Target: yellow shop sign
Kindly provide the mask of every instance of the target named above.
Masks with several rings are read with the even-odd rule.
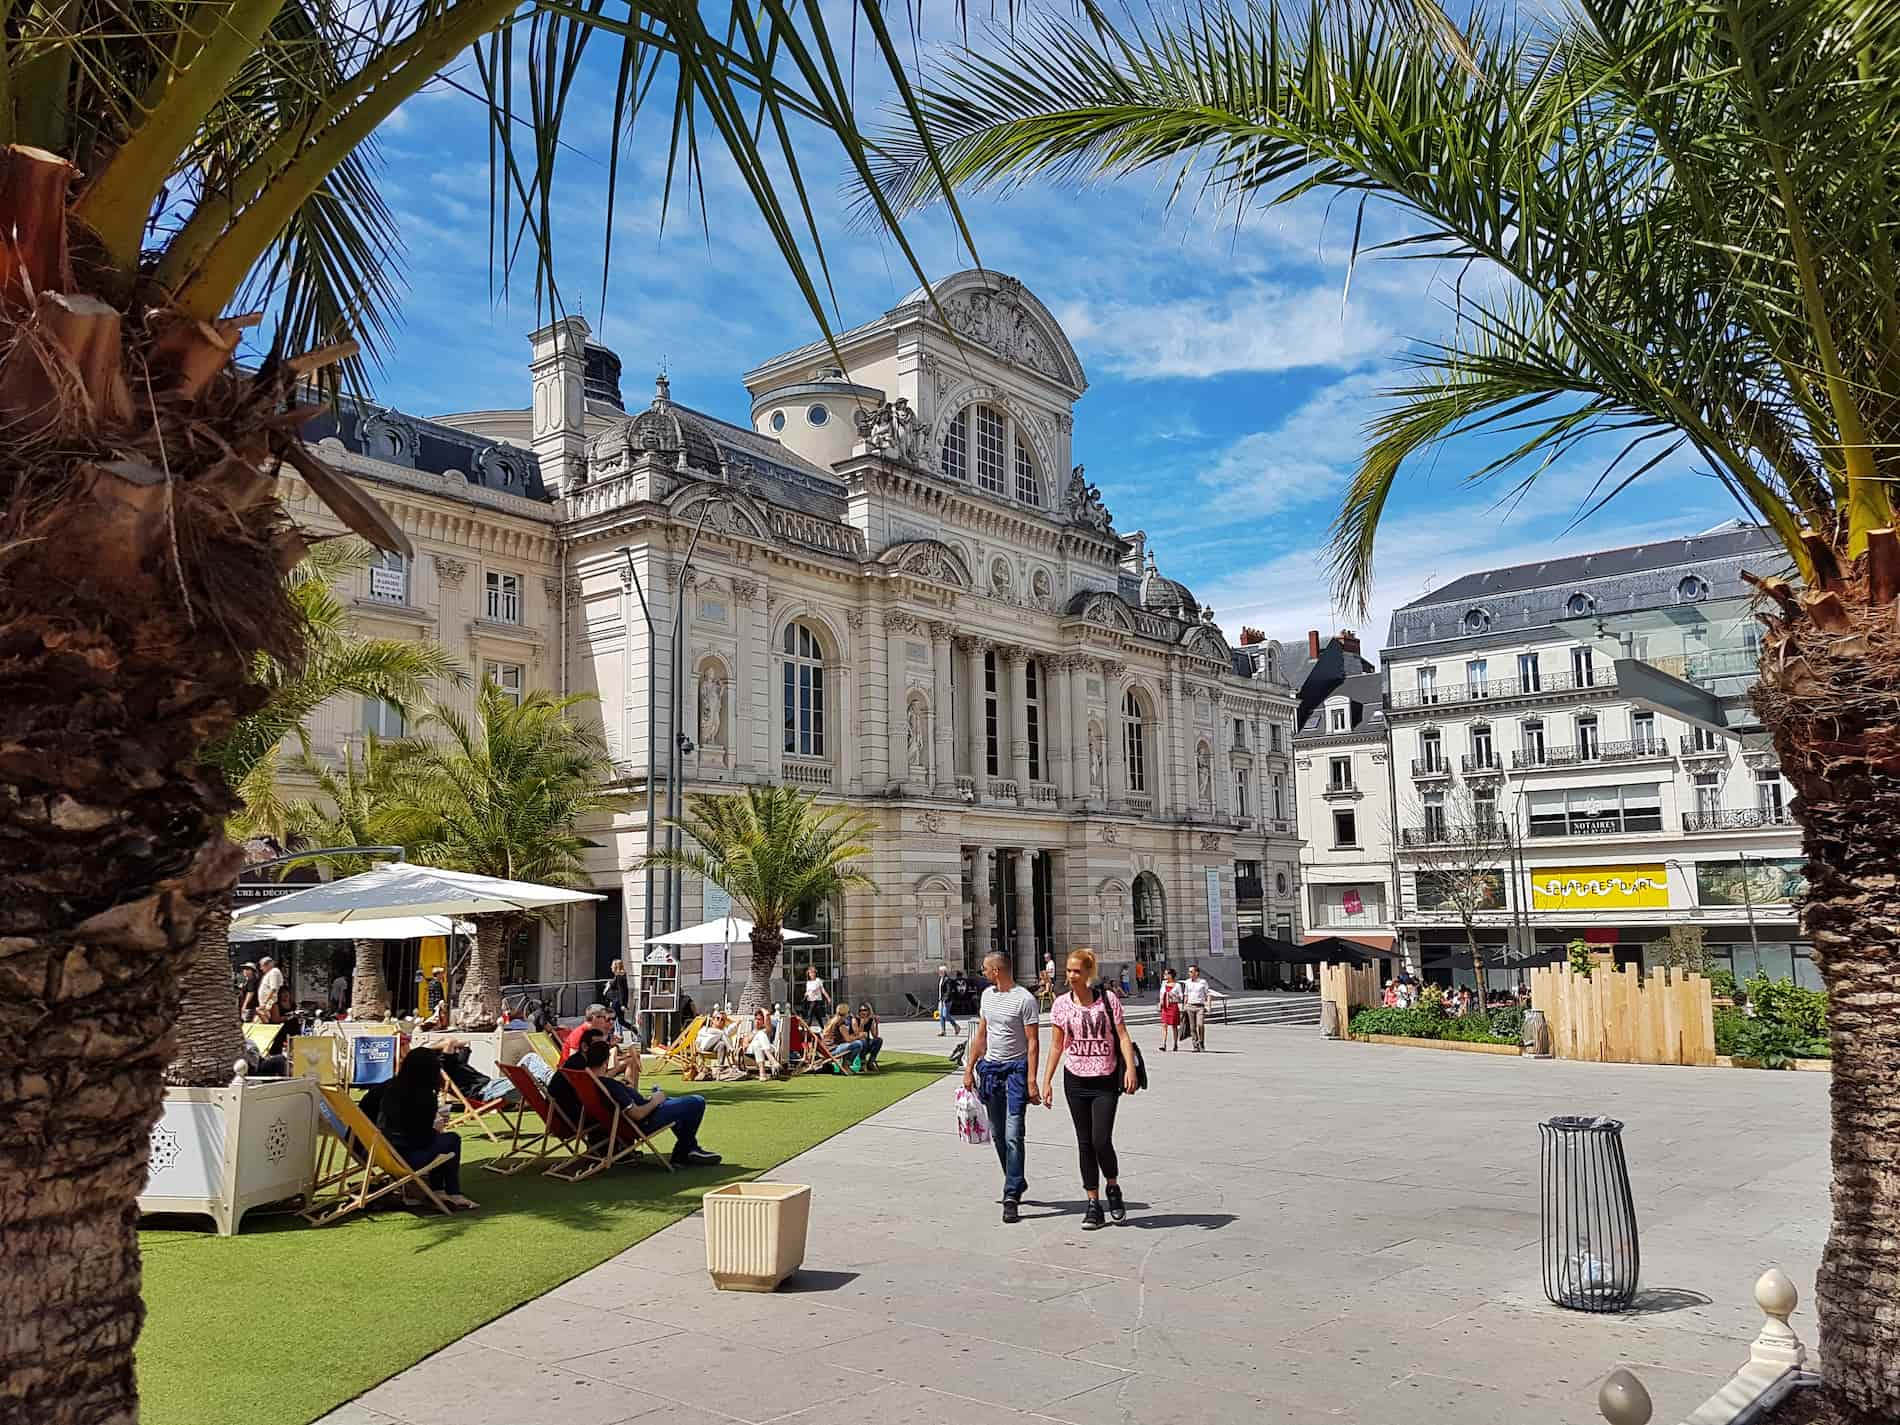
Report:
[[[1661,862],[1630,865],[1540,868],[1530,871],[1534,909],[1607,910],[1611,909],[1666,908],[1670,901],[1665,867]]]

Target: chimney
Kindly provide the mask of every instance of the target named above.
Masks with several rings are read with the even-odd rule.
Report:
[[[531,446],[538,459],[543,481],[549,493],[558,499],[573,491],[584,480],[586,451],[585,420],[586,347],[590,329],[583,317],[573,314],[531,334],[533,403]]]
[[[1321,649],[1320,636],[1317,630],[1309,630],[1308,637],[1308,648],[1309,660],[1317,661],[1320,656]]]
[[[1337,636],[1340,646],[1349,653],[1358,657],[1361,653],[1361,643],[1356,633],[1351,630],[1341,630]]]

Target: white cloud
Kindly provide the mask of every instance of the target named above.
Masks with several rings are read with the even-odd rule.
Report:
[[[1357,302],[1341,310],[1340,289],[1330,282],[1303,287],[1256,281],[1221,297],[1155,302],[1072,302],[1057,310],[1058,319],[1087,362],[1129,379],[1204,378],[1228,372],[1276,372],[1307,368],[1353,369],[1392,347],[1397,334]]]
[[[1244,435],[1218,452],[1198,479],[1215,493],[1208,513],[1229,517],[1255,517],[1329,498],[1344,484],[1363,451],[1362,427],[1382,379],[1370,373],[1360,373],[1324,387],[1282,418],[1273,428]]]

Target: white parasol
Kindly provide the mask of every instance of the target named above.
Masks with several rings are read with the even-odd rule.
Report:
[[[554,905],[606,898],[596,893],[402,863],[384,866],[247,907],[234,914],[233,922],[257,925],[343,924],[413,916],[457,916],[535,910]]]
[[[409,916],[370,920],[354,920],[341,929],[334,923],[314,922],[288,925],[232,924],[228,937],[232,942],[330,940],[403,940],[456,934],[471,936],[476,932],[473,923],[444,916]]]

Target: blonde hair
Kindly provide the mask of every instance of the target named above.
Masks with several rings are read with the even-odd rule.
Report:
[[[1096,975],[1098,967],[1097,957],[1092,949],[1088,947],[1077,947],[1069,952],[1067,959],[1071,961],[1081,961],[1086,975],[1092,979]]]

